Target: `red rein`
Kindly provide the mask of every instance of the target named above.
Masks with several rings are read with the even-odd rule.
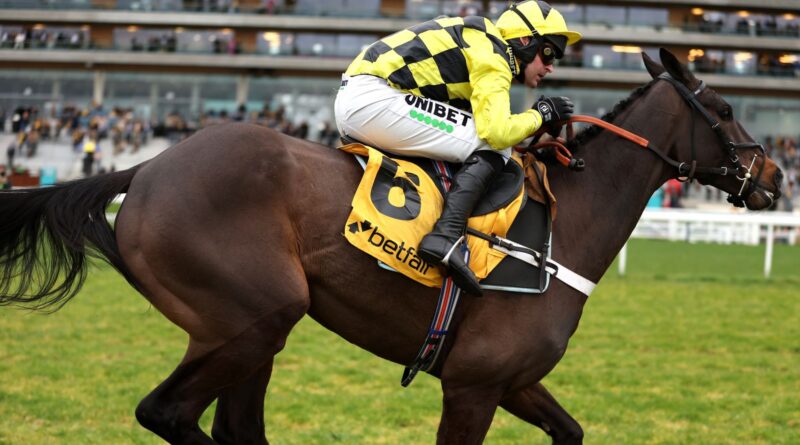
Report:
[[[567,126],[567,140],[573,140],[574,134],[573,123],[578,122],[592,124],[603,128],[644,148],[648,147],[649,141],[644,138],[603,120],[591,116],[581,115],[575,115],[561,124]],[[551,139],[537,144],[530,148],[534,149],[547,148],[553,148],[557,161],[563,165],[568,166],[573,157],[570,151],[560,142],[554,139]],[[548,131],[548,128],[540,128],[535,134],[535,136]],[[528,151],[525,149],[518,151]]]

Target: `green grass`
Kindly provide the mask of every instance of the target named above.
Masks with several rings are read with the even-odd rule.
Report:
[[[799,248],[776,245],[772,279],[762,279],[764,247],[701,245],[635,240],[629,246],[627,277],[619,278],[614,265],[588,302],[580,326],[563,360],[545,381],[547,387],[585,428],[587,444],[800,444],[800,265]],[[162,442],[138,426],[132,412],[140,399],[171,372],[184,352],[186,336],[137,295],[109,267],[95,269],[82,293],[57,314],[45,315],[6,308],[0,309],[0,444],[157,444]],[[336,337],[306,318],[296,328],[284,352],[279,354],[267,401],[267,428],[272,444],[433,444],[441,405],[438,381],[422,374],[408,390],[398,386],[402,367],[382,361]],[[499,410],[486,444],[549,444],[544,433]],[[208,430],[212,416],[207,412],[202,425]]]
[[[111,214],[116,214],[118,213],[120,208],[121,208],[121,203],[115,202],[111,202],[106,209],[106,213]]]

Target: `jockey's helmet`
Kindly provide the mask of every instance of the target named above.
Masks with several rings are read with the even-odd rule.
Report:
[[[579,41],[582,37],[580,33],[568,30],[567,25],[562,15],[547,3],[540,0],[527,0],[513,3],[497,20],[496,25],[501,34],[511,47],[514,54],[521,62],[524,71],[524,66],[532,62],[543,44],[547,43],[550,48],[555,51],[555,58],[559,59],[563,57],[566,46],[571,45]],[[523,45],[520,39],[522,37],[531,37],[529,44]]]

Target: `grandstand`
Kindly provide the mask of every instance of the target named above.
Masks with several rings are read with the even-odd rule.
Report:
[[[108,124],[101,150],[112,152],[115,124],[125,145],[131,145],[137,120],[146,148],[133,157],[128,146],[114,156],[104,155],[100,164],[104,169],[117,168],[158,151],[200,127],[227,120],[254,121],[299,136],[330,143],[333,99],[341,72],[366,44],[416,22],[443,14],[499,16],[509,2],[500,1],[335,0],[0,0],[0,118],[4,148],[16,140],[20,125],[49,129],[37,154],[28,160],[17,154],[17,160],[34,170],[56,163],[59,180],[79,175],[73,150],[56,157],[56,144],[71,145],[70,132],[99,120]],[[641,63],[640,51],[655,55],[661,45],[690,63],[708,84],[725,95],[749,133],[769,147],[795,181],[800,160],[795,144],[800,133],[794,123],[800,121],[800,4],[795,0],[591,0],[568,2],[552,0],[570,24],[584,35],[584,41],[571,49],[539,91],[518,91],[511,106],[519,111],[529,106],[540,93],[571,96],[580,114],[600,115],[648,77]],[[697,190],[691,199],[716,200],[715,194]],[[55,137],[56,128],[67,128]]]

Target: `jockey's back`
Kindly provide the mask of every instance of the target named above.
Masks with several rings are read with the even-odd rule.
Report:
[[[511,82],[514,60],[511,56],[510,49],[493,23],[486,18],[475,16],[462,18],[440,18],[421,23],[379,40],[363,51],[351,64],[345,73],[350,76],[368,74],[386,79],[392,87],[420,96],[444,102],[466,111],[473,111],[471,100],[474,95],[483,96],[474,89],[486,90],[485,93],[502,91],[507,94]]]

